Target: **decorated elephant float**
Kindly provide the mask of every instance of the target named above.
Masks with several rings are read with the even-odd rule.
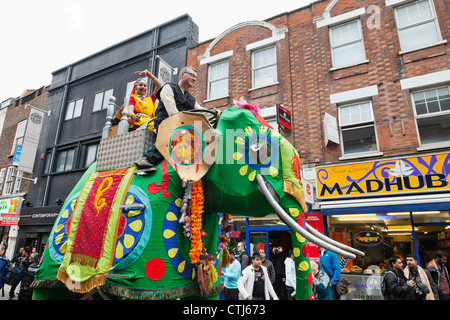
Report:
[[[304,213],[306,209],[300,177],[300,164],[297,151],[287,140],[265,122],[255,109],[240,105],[223,111],[213,127],[203,113],[182,112],[167,119],[161,124],[156,143],[165,159],[157,166],[157,171],[147,175],[136,174],[136,167],[128,161],[108,164],[108,153],[110,158],[125,156],[128,148],[146,148],[150,133],[145,130],[126,133],[119,137],[110,137],[101,141],[98,162],[91,165],[68,196],[55,222],[34,281],[34,299],[73,299],[87,297],[95,293],[107,299],[217,299],[221,290],[219,271],[229,260],[226,248],[231,215],[251,217],[262,217],[275,212],[286,225],[290,227],[296,270],[296,300],[312,299],[312,277],[309,260],[302,251],[306,242],[310,241],[348,258],[353,258],[364,253],[323,236],[305,222]],[[146,141],[139,147],[140,139]]]

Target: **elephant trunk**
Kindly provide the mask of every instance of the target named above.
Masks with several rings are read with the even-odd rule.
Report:
[[[342,256],[352,259],[356,259],[356,254],[364,257],[364,253],[360,251],[335,241],[321,234],[306,223],[305,224],[306,229],[301,226],[287,214],[283,208],[278,203],[273,194],[269,190],[265,180],[262,175],[258,174],[257,177],[257,182],[260,190],[267,199],[269,203],[283,222],[293,230],[309,241],[317,245]]]

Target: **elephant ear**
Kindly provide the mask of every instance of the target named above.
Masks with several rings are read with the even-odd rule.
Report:
[[[200,180],[214,162],[217,156],[216,152],[219,134],[213,128],[203,114],[195,114],[184,112],[179,112],[163,121],[159,127],[156,143],[157,148],[161,153],[170,165],[178,174],[182,180],[196,181]]]

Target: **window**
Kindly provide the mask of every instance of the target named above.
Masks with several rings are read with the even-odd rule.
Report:
[[[114,90],[112,89],[109,90],[100,92],[98,92],[95,96],[93,108],[93,112],[100,111],[98,110],[106,109],[109,103],[109,100],[110,98],[113,94]]]
[[[261,109],[260,109],[259,113],[267,122],[271,127],[278,131],[277,112],[277,106],[271,106],[273,107],[269,107]]]
[[[271,85],[277,83],[277,75],[276,52],[276,46],[271,47],[267,48],[253,52],[252,57],[252,84],[253,88],[257,88],[266,86]]]
[[[362,62],[366,60],[364,45],[362,36],[360,20],[357,20],[330,28],[330,37],[333,65],[334,68],[349,66]]]
[[[50,173],[50,169],[51,155],[52,154],[51,151],[49,152],[47,152],[45,156],[45,157],[44,174],[48,174]]]
[[[441,37],[438,30],[436,15],[429,0],[421,0],[399,7],[395,9],[397,25],[401,47],[403,51],[408,51],[435,44],[441,40]]]
[[[16,131],[12,147],[10,151],[10,154],[13,155],[15,154],[16,148],[18,145],[22,145],[23,143],[23,139],[25,134],[25,130],[27,125],[27,120],[22,120],[24,121],[19,122],[16,128]]]
[[[343,154],[345,155],[357,153],[372,152],[378,151],[378,148],[376,136],[374,119],[371,102],[362,102],[354,104],[342,106],[339,107],[339,125],[341,134],[342,148]]]
[[[83,101],[83,99],[79,99],[74,101],[69,102],[68,106],[66,111],[65,120],[67,120],[79,117],[81,116]]]
[[[135,81],[130,81],[132,82],[128,82],[127,85],[126,91],[125,98],[129,99],[130,96],[134,85],[135,83]]]
[[[61,172],[65,171],[72,170],[74,166],[74,162],[75,148],[71,149],[70,149],[58,152],[57,159],[57,163],[56,172]]]
[[[426,144],[444,142],[450,141],[450,91],[448,86],[412,93],[414,108],[420,143],[421,145]]]
[[[7,170],[6,168],[2,168],[0,171],[0,195],[2,192],[5,180],[6,170]]]
[[[15,181],[14,183],[13,194],[17,194],[19,192],[21,184],[23,173],[22,171],[16,170]]]
[[[87,167],[97,160],[98,146],[100,145],[96,144],[92,144],[87,146],[86,145],[85,153],[84,166]]]
[[[229,65],[229,61],[224,61],[212,65],[209,67],[208,92],[208,99],[215,99],[224,97],[228,96],[228,87]]]
[[[11,166],[7,168],[7,171],[5,180],[3,188],[3,195],[9,195],[12,193],[15,179],[16,167],[12,166]]]

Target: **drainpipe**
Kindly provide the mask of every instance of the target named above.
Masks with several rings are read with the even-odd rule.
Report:
[[[56,146],[58,142],[59,136],[61,129],[63,120],[63,116],[67,99],[70,78],[72,73],[72,65],[67,68],[67,73],[64,88],[64,93],[59,112],[56,133],[54,139],[49,166],[50,170],[50,174],[47,177],[44,192],[42,203],[42,206],[46,206],[48,199],[48,195],[50,183],[51,177],[52,179],[51,170],[53,167],[55,161],[56,155]]]

